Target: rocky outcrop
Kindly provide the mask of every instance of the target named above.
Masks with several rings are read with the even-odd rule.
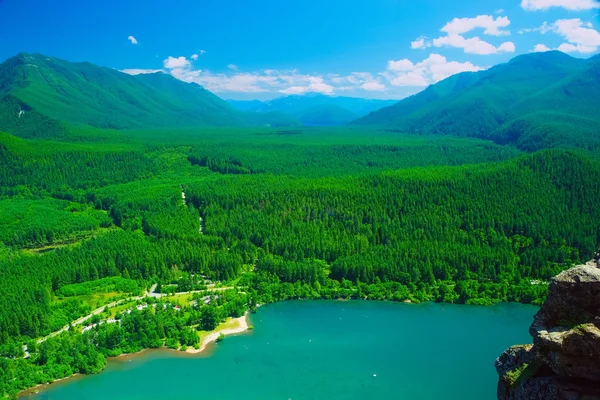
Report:
[[[530,329],[534,345],[514,346],[503,353],[496,361],[495,365],[500,377],[498,388],[498,400],[600,400],[600,269],[595,261],[567,270],[552,279],[547,299],[544,305],[536,315]]]

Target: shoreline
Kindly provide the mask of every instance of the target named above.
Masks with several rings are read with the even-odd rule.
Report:
[[[39,393],[47,387],[60,382],[63,381],[74,378],[79,377],[84,375],[80,373],[75,373],[75,374],[61,378],[56,379],[50,382],[37,384],[36,386],[29,388],[18,393],[16,398],[19,400],[27,398],[31,396]]]
[[[125,353],[112,357],[107,357],[107,365],[111,362],[126,361],[122,358],[139,356],[152,350],[165,350],[171,353],[180,354],[197,355],[205,351],[210,344],[216,342],[220,335],[228,336],[237,334],[244,333],[250,330],[249,317],[249,310],[242,317],[236,318],[232,318],[229,322],[238,323],[234,328],[217,329],[210,332],[201,339],[199,349],[189,348],[184,351],[163,347],[156,349],[143,349],[134,353]],[[17,394],[17,399],[25,399],[40,392],[54,384],[77,377],[82,377],[86,375],[76,373],[75,374],[54,380],[50,382],[38,384]]]
[[[216,330],[212,331],[208,334],[202,338],[198,349],[192,348],[185,349],[185,353],[192,354],[198,354],[203,352],[207,348],[210,343],[216,342],[220,335],[228,336],[242,333],[246,332],[251,329],[248,323],[248,318],[249,312],[246,312],[242,317],[231,319],[236,322],[237,322],[238,326],[233,328],[227,328],[220,330]]]
[[[184,351],[165,347],[143,349],[137,352],[131,353],[124,353],[117,356],[107,357],[107,367],[109,363],[122,363],[130,361],[138,357],[142,357],[157,352],[188,358],[205,357],[210,357],[213,353],[214,347],[209,347],[210,344],[216,342],[221,333],[226,336],[241,334],[253,329],[250,323],[250,311],[247,311],[242,317],[230,319],[223,324],[236,324],[232,327],[219,328],[209,332],[201,338],[199,348],[189,348]],[[17,394],[17,400],[28,400],[30,396],[38,394],[54,384],[62,384],[73,378],[84,378],[88,375],[76,373],[70,376],[64,377],[50,382],[39,384],[33,387],[24,390]],[[342,301],[365,303],[382,303],[404,305],[410,307],[428,305],[441,305],[431,301],[426,301],[422,303],[418,303],[402,301],[378,300],[368,300],[364,299],[360,300],[344,299],[318,300],[293,300],[293,302],[300,301],[309,301],[338,302]],[[500,303],[485,306],[465,304],[454,304],[440,303],[451,306],[474,308],[482,308],[506,305],[519,305],[535,307],[539,309],[539,305],[525,304],[517,302],[498,302]],[[286,301],[281,302],[276,302],[271,304],[285,303]]]

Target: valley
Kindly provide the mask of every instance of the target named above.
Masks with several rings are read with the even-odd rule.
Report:
[[[598,99],[597,58],[575,59],[558,52],[524,55],[489,70],[455,75],[391,106],[388,102],[310,95],[250,104],[228,103],[195,83],[187,83],[160,72],[133,76],[88,63],[73,63],[37,54],[20,54],[0,64],[0,292],[0,394],[13,399],[27,389],[78,374],[98,374],[107,367],[107,358],[154,348],[196,353],[222,332],[237,332],[240,319],[264,316],[262,307],[298,307],[302,300],[315,300],[316,307],[332,307],[333,300],[395,301],[399,314],[427,309],[439,316],[445,305],[459,314],[465,305],[515,308],[523,320],[545,301],[551,277],[591,258],[600,242],[600,199],[593,195],[599,188],[600,163],[595,109]],[[499,339],[492,350],[496,353],[513,342]],[[493,312],[480,311],[492,330]],[[393,334],[371,339],[394,342]],[[363,307],[389,307],[383,302]],[[524,99],[515,106],[513,97]]]

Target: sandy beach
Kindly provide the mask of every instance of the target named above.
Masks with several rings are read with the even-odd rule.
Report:
[[[248,312],[243,316],[238,318],[232,319],[234,326],[233,328],[218,329],[208,334],[202,338],[200,345],[198,349],[192,348],[186,349],[186,353],[195,354],[200,353],[205,350],[208,345],[209,344],[216,341],[221,334],[226,336],[245,332],[249,330],[248,317]]]
[[[209,333],[202,338],[199,349],[188,348],[185,353],[192,354],[198,354],[205,350],[209,344],[216,341],[221,334],[227,336],[242,333],[249,330],[248,317],[248,311],[244,316],[237,318],[228,321],[227,325],[233,326],[230,328],[218,329]],[[37,393],[49,385],[53,384],[79,376],[83,376],[85,375],[75,374],[70,376],[58,379],[48,383],[40,384],[19,393],[19,397],[28,396]],[[128,357],[140,355],[150,350],[151,349],[144,349],[136,353],[125,353],[115,357],[109,357],[108,361],[121,359]]]

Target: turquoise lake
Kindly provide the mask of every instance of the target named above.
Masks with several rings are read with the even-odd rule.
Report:
[[[207,355],[189,356],[170,351],[153,351],[109,362],[107,369],[98,375],[79,377],[51,385],[40,393],[26,399],[45,400],[174,400],[187,399],[210,400],[292,400],[407,399],[492,400],[496,398],[497,377],[493,364],[496,357],[510,345],[531,342],[528,329],[537,307],[514,304],[505,304],[488,307],[466,306],[430,303],[417,305],[382,302],[293,301],[267,305],[250,317],[255,329],[244,335],[228,337]]]

